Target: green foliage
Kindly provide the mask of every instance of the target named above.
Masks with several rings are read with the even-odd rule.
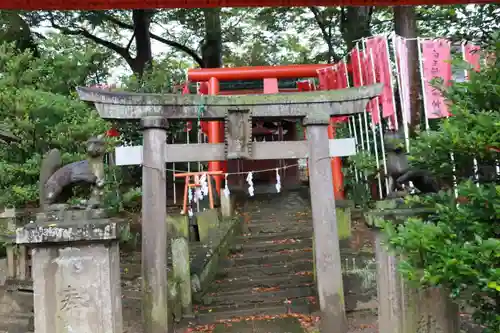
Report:
[[[456,205],[451,191],[441,193],[437,196],[423,198],[415,197],[410,199],[410,205],[436,207],[436,213],[426,220],[411,217],[404,225],[395,226],[390,222],[386,224],[384,230],[388,237],[391,245],[398,253],[404,254],[405,259],[400,266],[400,270],[408,280],[423,286],[443,286],[450,290],[452,299],[465,300],[476,309],[474,316],[478,322],[489,327],[488,332],[498,332],[500,327],[500,231],[498,223],[500,219],[500,185],[489,184],[477,186],[471,182],[464,182],[459,188],[459,196],[467,199]]]
[[[453,152],[456,175],[459,183],[457,201],[450,190],[432,196],[408,198],[408,205],[433,207],[436,211],[430,218],[412,218],[397,227],[388,222],[384,228],[392,248],[406,258],[399,268],[409,280],[423,286],[443,286],[449,290],[452,298],[466,302],[475,309],[474,317],[478,323],[486,326],[485,332],[500,332],[500,187],[497,183],[494,166],[499,154],[490,148],[500,146],[500,89],[500,70],[498,59],[500,45],[497,41],[490,50],[496,53],[497,59],[478,73],[472,73],[469,82],[455,83],[445,92],[453,116],[443,121],[438,131],[420,134],[411,144],[410,158],[413,165],[430,171],[440,179],[445,187],[452,184],[452,165],[449,152]],[[472,160],[475,156],[486,175],[481,176],[479,185],[466,180],[472,176]]]
[[[344,168],[343,172],[345,176],[344,183],[349,190],[347,192],[348,198],[354,202],[358,206],[367,208],[373,200],[372,199],[372,195],[370,189],[371,185],[377,178],[379,174],[379,169],[376,164],[376,160],[373,154],[370,154],[366,151],[359,151],[356,155],[350,156],[346,159],[347,163],[347,168]],[[359,177],[356,182],[356,171]]]
[[[452,165],[450,157],[452,151],[456,167],[456,176],[458,181],[471,178],[472,162],[474,157],[483,165],[493,167],[496,156],[490,147],[500,147],[500,113],[498,108],[500,104],[500,44],[499,37],[491,50],[486,51],[496,53],[496,59],[494,63],[478,72],[471,72],[469,82],[456,82],[448,89],[444,93],[450,103],[450,109],[453,116],[442,121],[438,130],[420,134],[411,144],[411,150],[410,161],[413,166],[423,169],[431,170],[441,181],[449,187],[452,183]]]
[[[9,205],[22,206],[35,204],[38,199],[38,186],[39,168],[43,154],[54,147],[61,150],[64,163],[81,159],[85,151],[84,142],[91,136],[105,132],[107,125],[94,110],[78,99],[74,92],[75,86],[91,83],[102,70],[97,68],[96,63],[102,64],[104,55],[94,52],[89,48],[86,53],[72,53],[62,47],[57,54],[45,50],[36,59],[29,50],[19,54],[11,44],[2,44],[0,48],[0,115],[3,125],[21,140],[17,143],[11,143],[7,145],[0,145],[0,171],[3,175],[0,179],[0,206]]]

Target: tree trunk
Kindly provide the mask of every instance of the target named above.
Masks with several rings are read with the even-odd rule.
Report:
[[[208,8],[204,9],[205,25],[205,39],[203,44],[201,48],[202,57],[205,68],[217,68],[222,66],[222,33],[220,17],[220,8]]]
[[[394,17],[395,33],[404,38],[410,38],[407,40],[408,54],[408,64],[410,91],[410,133],[413,134],[416,128],[421,124],[422,116],[422,101],[420,92],[421,90],[421,84],[419,72],[418,51],[418,44],[416,38],[418,33],[415,7],[411,6],[394,6]]]
[[[153,13],[149,10],[140,9],[138,10],[133,10],[132,16],[133,20],[134,30],[134,35],[136,46],[136,56],[133,60],[131,65],[132,69],[137,75],[141,76],[144,72],[151,64],[153,58],[152,55],[150,28],[151,14]]]
[[[342,8],[341,23],[340,29],[341,29],[342,36],[347,47],[347,50],[351,50],[355,45],[358,40],[364,37],[367,37],[371,35],[371,31],[370,27],[373,8],[369,6],[367,7],[346,7]]]

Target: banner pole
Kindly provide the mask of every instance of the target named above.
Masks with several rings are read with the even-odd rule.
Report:
[[[406,107],[407,105],[406,97],[403,93],[403,89],[401,77],[401,72],[399,67],[401,66],[401,59],[398,67],[398,45],[401,45],[397,41],[398,37],[402,38],[394,33],[392,36],[393,45],[394,57],[396,64],[396,76],[398,87],[399,92],[402,115],[404,135],[406,150],[408,152],[410,151],[409,132],[408,122],[407,115],[408,115]],[[405,59],[407,62],[407,57]]]
[[[418,36],[417,41],[418,59],[419,63],[421,80],[423,96],[424,108],[425,128],[427,132],[430,129],[428,117],[427,103],[426,88],[424,74],[424,66],[421,47],[422,45],[422,39]]]
[[[383,127],[382,120],[383,118],[380,111],[380,101],[379,97],[376,97],[377,102],[376,105],[376,109],[371,112],[377,112],[379,117],[379,123],[377,126],[379,127],[379,131],[381,146],[382,159],[384,171],[384,174],[387,175],[387,165],[385,155],[385,149],[383,139]],[[373,78],[375,83],[376,74],[375,71],[375,67],[372,50],[371,48],[369,51],[369,58],[371,66]],[[384,177],[385,179],[386,195],[388,195],[390,190],[389,189],[389,185],[387,177]],[[377,161],[377,165],[379,168],[380,164],[378,157],[378,149],[375,149],[375,152]],[[380,193],[382,198],[382,185],[380,188]],[[374,123],[373,125],[373,129],[375,132]],[[375,136],[373,141],[376,142]]]

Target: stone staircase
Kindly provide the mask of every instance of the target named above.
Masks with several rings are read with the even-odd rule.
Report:
[[[310,218],[309,198],[304,196],[299,192],[289,192],[291,193],[263,195],[249,200],[245,205],[243,214],[245,218],[243,233],[238,239],[230,255],[220,269],[216,281],[195,307],[198,325],[234,318],[261,315],[275,315],[287,313],[312,313],[316,308],[316,293],[313,275],[312,230],[312,222]]]

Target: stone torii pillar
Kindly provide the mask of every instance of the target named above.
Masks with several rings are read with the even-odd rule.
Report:
[[[315,261],[319,301],[321,312],[321,332],[347,332],[347,322],[345,310],[339,241],[334,194],[331,190],[332,178],[328,136],[328,128],[330,121],[330,114],[317,112],[304,117],[304,125],[307,129],[307,135],[309,158],[309,170],[311,201],[314,233]]]
[[[168,331],[168,324],[167,259],[166,186],[167,186],[165,165],[166,139],[167,120],[160,116],[147,116],[140,120],[143,128],[143,146],[142,169],[143,173],[142,186],[142,248],[141,252],[142,270],[142,290],[143,298],[142,309],[144,332],[149,333],[164,333]]]

